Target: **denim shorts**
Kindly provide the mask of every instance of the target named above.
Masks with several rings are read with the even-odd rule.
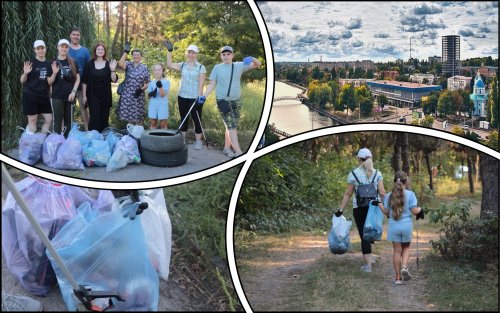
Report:
[[[231,109],[229,112],[225,113],[225,114],[219,111],[220,114],[222,118],[227,129],[233,129],[237,128],[240,119],[241,101],[240,99],[236,100],[230,100],[228,101],[230,105]]]
[[[413,224],[411,221],[405,222],[392,222],[392,221],[388,224],[387,239],[388,240],[393,242],[404,243],[411,242],[412,238]]]

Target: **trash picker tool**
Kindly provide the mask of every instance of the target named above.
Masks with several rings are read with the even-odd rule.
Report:
[[[202,125],[200,116],[199,115],[198,111],[195,111],[197,115],[202,131],[206,144],[207,148],[207,150],[209,149],[208,144],[208,143],[205,133],[204,129]]]
[[[93,291],[89,288],[79,285],[64,263],[61,258],[52,245],[47,236],[43,231],[40,225],[33,216],[20,192],[18,191],[12,178],[8,172],[4,164],[2,162],[2,180],[15,199],[17,203],[44,244],[54,258],[56,262],[73,288],[74,294],[85,307],[88,310],[93,311],[93,306],[91,301],[97,298],[109,298],[113,297],[120,301],[125,301],[117,292],[99,291]]]
[[[178,130],[177,130],[176,134],[177,134],[182,130],[180,130],[182,126],[190,114],[194,106],[196,105],[197,101],[196,99],[191,106],[188,112],[179,126]]]

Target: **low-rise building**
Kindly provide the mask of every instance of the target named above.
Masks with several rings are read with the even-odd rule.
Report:
[[[472,77],[460,76],[457,76],[459,75],[448,78],[447,83],[447,88],[450,90],[457,90],[459,89],[470,90],[471,83]]]
[[[413,82],[423,84],[433,84],[435,78],[433,74],[429,74],[417,73],[409,76],[410,81]],[[425,80],[426,82],[423,81]]]
[[[401,107],[405,107],[414,108],[420,106],[423,97],[428,96],[433,91],[439,91],[443,88],[439,85],[427,85],[415,83],[392,81],[368,81],[366,83],[375,97],[382,95],[384,95],[389,99],[389,104]]]
[[[355,88],[360,86],[364,84],[366,84],[367,81],[374,81],[374,79],[339,79],[339,85],[341,89],[345,84],[349,84],[354,85]]]

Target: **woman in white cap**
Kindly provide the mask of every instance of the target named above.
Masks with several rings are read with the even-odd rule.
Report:
[[[370,150],[366,148],[363,148],[358,151],[357,157],[359,166],[348,174],[347,180],[348,184],[339,208],[335,214],[338,217],[342,215],[343,211],[352,195],[357,189],[359,185],[372,183],[376,189],[381,201],[383,202],[386,193],[384,187],[382,174],[373,167],[372,154]],[[358,204],[358,200],[356,196],[353,199],[353,214],[361,241],[361,248],[365,264],[361,266],[361,270],[365,272],[371,272],[372,265],[375,261],[372,255],[372,242],[363,239],[363,231],[368,211],[369,203],[362,205]]]
[[[44,123],[41,130],[42,133],[48,133],[52,124],[52,110],[50,100],[50,87],[48,82],[48,78],[53,75],[50,62],[46,60],[46,46],[43,40],[36,40],[33,45],[36,56],[29,61],[24,62],[23,71],[19,81],[23,84],[22,99],[22,103],[23,113],[28,117],[28,123],[26,127],[27,131],[34,133],[37,131],[37,119],[39,114],[42,114],[44,118]]]
[[[207,97],[215,88],[218,108],[226,128],[225,137],[225,143],[223,152],[226,156],[234,158],[241,155],[242,151],[239,145],[237,131],[237,127],[239,123],[241,106],[241,75],[248,70],[261,67],[261,61],[250,56],[245,57],[242,62],[233,62],[234,55],[232,46],[225,46],[220,49],[220,55],[222,63],[215,65],[209,77],[210,83],[203,96]]]
[[[167,49],[167,68],[181,72],[181,79],[178,94],[178,105],[181,121],[185,122],[179,127],[184,137],[188,129],[189,117],[186,117],[192,105],[197,102],[195,106],[191,111],[191,115],[195,128],[195,140],[194,149],[198,150],[202,150],[202,143],[201,139],[203,131],[201,121],[202,111],[204,100],[199,97],[203,95],[203,89],[206,76],[206,67],[197,61],[197,56],[199,52],[199,48],[195,45],[189,45],[185,52],[186,60],[182,62],[176,63],[172,63],[172,56],[173,46],[170,42],[166,42],[165,45]]]
[[[65,128],[64,135],[67,137],[71,128],[71,122],[72,122],[74,102],[80,81],[79,69],[74,60],[68,55],[68,51],[70,43],[67,39],[60,39],[57,46],[58,53],[52,64],[52,69],[55,75],[53,75],[48,79],[50,84],[52,85],[52,108],[54,115],[54,132],[61,133],[62,131],[63,123]]]

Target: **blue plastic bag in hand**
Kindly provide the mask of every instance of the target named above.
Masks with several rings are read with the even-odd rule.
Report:
[[[149,259],[140,214],[133,220],[123,217],[122,209],[96,215],[91,211],[89,203],[84,203],[78,209],[78,215],[64,226],[52,241],[54,247],[76,280],[78,284],[95,291],[106,291],[117,292],[125,300],[124,302],[111,298],[115,311],[157,311],[159,298],[159,277]],[[69,310],[74,312],[77,308],[78,300],[76,300],[71,285],[49,252],[46,252],[55,270],[63,298]],[[105,305],[100,309],[105,309],[109,301],[94,301],[95,305]]]
[[[343,254],[349,250],[350,245],[350,241],[349,232],[352,225],[352,221],[347,221],[344,215],[337,217],[333,214],[332,221],[332,227],[329,234],[328,240],[330,251],[335,254]]]
[[[19,160],[30,165],[36,164],[42,157],[42,149],[43,143],[46,138],[47,134],[38,133],[34,133],[26,131],[22,133],[19,142]]]
[[[363,231],[363,239],[369,241],[377,241],[381,240],[382,236],[383,228],[383,220],[384,216],[382,212],[379,207],[374,205],[370,203],[369,206],[367,215]]]

